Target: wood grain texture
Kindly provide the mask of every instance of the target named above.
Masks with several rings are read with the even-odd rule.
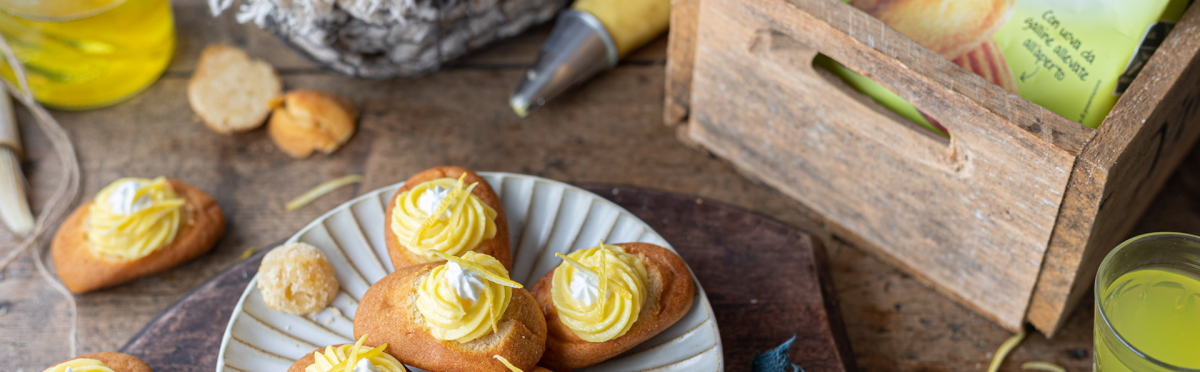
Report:
[[[1011,330],[1020,328],[1076,152],[1083,137],[1058,136],[1055,142],[1045,141],[1031,128],[1054,125],[1083,128],[1076,123],[1037,119],[1029,112],[999,112],[982,97],[1012,101],[1004,91],[927,50],[866,15],[849,7],[829,9],[824,2],[769,0],[744,1],[706,0],[701,6],[694,71],[690,137],[747,172],[825,215],[843,233],[851,233],[894,265],[902,267]],[[948,144],[907,127],[842,92],[815,71],[811,61],[819,51],[884,84],[945,125],[952,136]],[[981,89],[965,93],[944,82],[962,78]],[[1054,115],[1027,102],[1009,102],[1049,117]],[[868,31],[873,34],[872,45],[852,37]],[[934,61],[919,68],[907,64],[918,57]],[[887,52],[907,48],[911,51],[895,57]],[[922,68],[941,63],[942,71]]]
[[[364,191],[397,182],[433,165],[456,164],[483,170],[517,172],[564,181],[618,183],[717,200],[770,217],[810,233],[828,249],[832,281],[824,282],[835,287],[859,368],[870,371],[949,371],[984,370],[994,349],[1012,334],[850,243],[845,236],[831,235],[819,213],[760,183],[721,160],[681,145],[672,129],[662,125],[666,38],[661,38],[626,58],[617,68],[564,95],[528,119],[518,119],[507,109],[507,99],[551,29],[543,26],[461,60],[441,72],[420,79],[380,81],[353,79],[322,71],[255,26],[237,24],[230,13],[213,19],[202,0],[175,0],[177,36],[176,52],[167,73],[138,97],[108,108],[81,112],[52,112],[75,140],[83,173],[80,203],[120,175],[176,175],[213,194],[229,218],[229,231],[212,251],[170,271],[78,297],[80,354],[119,349],[158,314],[209,278],[237,263],[247,249],[267,250],[326,211]],[[278,67],[286,88],[315,88],[343,94],[363,111],[359,133],[334,154],[294,161],[274,147],[264,129],[230,137],[209,132],[189,110],[184,89],[203,46],[214,41],[233,44]],[[67,306],[37,275],[31,258],[24,255],[0,275],[0,355],[7,355],[9,370],[39,371],[66,357]],[[1135,231],[1180,231],[1200,234],[1200,150],[1194,150],[1159,196]],[[1091,369],[1092,306],[1079,306],[1052,340],[1030,336],[1000,370],[1016,372],[1023,361],[1048,360],[1076,372]],[[48,142],[26,109],[15,109],[27,151],[22,166],[29,180],[31,203],[36,214],[57,185],[59,167]],[[299,210],[285,213],[282,204],[321,182],[351,173],[364,175],[364,184],[340,189]],[[763,322],[736,334],[722,328],[727,347],[734,341],[753,343],[742,351],[765,350],[792,335]],[[720,306],[746,316],[768,316],[744,305],[769,305],[768,299],[738,293],[723,299]],[[211,364],[187,364],[204,348],[165,350],[180,370],[212,371]],[[0,253],[13,248],[16,238],[0,227]],[[678,222],[646,219],[660,232]],[[215,310],[193,314],[207,316],[229,318]],[[637,215],[655,208],[652,204],[644,212],[637,204],[629,209]],[[718,234],[718,230],[691,233]]]
[[[670,26],[668,37],[668,56],[666,66],[666,77],[664,111],[663,123],[672,126],[680,124],[686,124],[688,114],[690,98],[692,92],[691,85],[695,52],[695,38],[697,27],[700,0],[672,0]]]
[[[1100,126],[1094,139],[1085,146],[1074,168],[1028,313],[1028,320],[1044,333],[1053,334],[1065,321],[1066,315],[1084,298],[1092,284],[1100,263],[1110,250],[1129,237],[1138,216],[1142,215],[1200,135],[1200,6],[1192,6],[1135,80]]]
[[[607,185],[591,185],[584,188],[610,199],[647,221],[679,251],[707,292],[718,319],[728,370],[747,370],[754,352],[771,348],[796,333],[797,339],[790,352],[794,361],[809,371],[854,371],[854,363],[831,284],[824,251],[820,243],[794,228],[767,218],[713,202],[661,192]],[[150,323],[121,350],[126,353],[140,357],[158,372],[210,371],[216,362],[220,341],[234,306],[255,273],[264,253],[258,254],[231,267],[195,289]]]

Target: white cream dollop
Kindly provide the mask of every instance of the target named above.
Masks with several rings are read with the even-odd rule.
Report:
[[[420,195],[417,201],[417,207],[428,215],[430,215],[434,213],[438,206],[450,193],[451,189],[440,186],[435,186],[429,188]],[[449,216],[449,210],[447,210],[446,215],[438,218],[440,219],[445,218]]]
[[[454,289],[458,297],[462,299],[467,299],[473,302],[478,301],[480,293],[485,290],[485,286],[484,282],[473,274],[465,271],[460,265],[454,262],[447,262],[447,266],[444,277],[448,285]]]
[[[354,368],[353,367],[353,372],[380,372],[380,369],[379,369],[367,359],[360,359],[356,364]]]
[[[126,179],[119,184],[109,195],[107,202],[111,207],[114,212],[120,215],[129,215],[147,208],[152,205],[152,201],[148,195],[143,195],[139,198],[135,199],[138,191],[144,186],[139,182],[132,179]]]
[[[581,271],[576,271],[572,273],[572,279],[569,285],[569,293],[572,299],[579,302],[585,306],[591,306],[598,301],[599,293],[599,279]]]

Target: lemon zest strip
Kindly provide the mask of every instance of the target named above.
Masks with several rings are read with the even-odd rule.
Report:
[[[307,205],[328,193],[348,185],[361,182],[363,177],[359,175],[348,175],[321,184],[286,203],[285,207],[287,211],[293,211]]]
[[[356,363],[359,356],[359,351],[367,336],[364,334],[355,344],[350,351],[350,355],[345,360],[346,364],[344,368],[343,372],[354,372],[353,369]]]
[[[493,333],[499,333],[494,312],[494,306],[487,306],[489,320]],[[484,294],[485,298],[485,302],[490,303],[492,295],[491,296],[491,291],[485,291]]]
[[[426,220],[413,236],[411,245],[415,247],[419,246],[424,233],[431,228],[449,208],[451,204],[459,198],[464,193],[464,181],[467,174],[463,173],[457,181],[450,193],[444,198],[441,201],[434,210],[434,212],[429,214]],[[473,189],[477,182],[469,186]]]
[[[591,268],[580,262],[573,259],[568,256],[561,253],[556,252],[555,256],[560,258],[572,266],[579,270],[599,278],[599,273],[595,271]]]
[[[524,288],[521,284],[511,280],[493,272],[474,262],[450,255],[437,251],[430,251],[433,255],[451,262],[455,263],[490,282],[504,286],[514,288]]]
[[[593,276],[599,279],[608,279],[601,276],[601,273],[596,272],[594,269],[589,267],[584,264],[561,253],[555,253],[555,256],[560,258],[577,269]],[[619,283],[613,281],[613,285],[619,289],[617,292],[623,297],[627,299],[632,299],[632,293],[625,287]],[[600,301],[601,307],[606,296],[605,284],[609,281],[605,280],[600,283]]]
[[[607,265],[608,252],[602,249],[600,252],[600,273],[598,290],[600,297],[598,302],[601,309],[604,309],[606,303],[608,287]],[[624,288],[619,293],[625,294]],[[603,241],[601,241],[601,246],[603,246]]]
[[[1041,361],[1033,361],[1022,364],[1022,370],[1039,370],[1053,372],[1066,372],[1066,370],[1062,367],[1052,363]]]
[[[503,357],[499,355],[494,355],[493,358],[498,360],[502,363],[513,372],[524,372],[524,371],[516,367],[508,361]]]
[[[988,372],[997,372],[1000,366],[1009,353],[1016,348],[1026,335],[1026,332],[1023,328],[1021,331],[1008,339],[1003,343],[997,351],[988,369]]]

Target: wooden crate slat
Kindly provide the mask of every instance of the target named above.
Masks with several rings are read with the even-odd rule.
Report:
[[[1092,133],[1081,125],[1029,109],[1014,110],[1014,106],[1041,108],[1019,99],[1011,102],[1000,89],[923,48],[878,21],[858,11],[840,13],[844,21],[830,23],[818,16],[832,14],[800,10],[798,2],[821,8],[821,1],[750,0],[704,0],[701,4],[695,52],[689,131],[691,139],[851,231],[898,266],[918,269],[925,279],[1008,329],[1020,328],[1077,151]],[[888,87],[947,126],[953,138],[946,144],[906,127],[844,93],[822,77],[810,65],[818,50]],[[850,35],[873,30],[872,45]],[[956,79],[973,80],[977,86],[943,84]],[[903,64],[907,60],[929,61],[920,68]]]
[[[1083,299],[1091,287],[1100,262],[1112,248],[1128,237],[1135,224],[1200,135],[1200,7],[1192,6],[1147,64],[1098,129],[1096,137],[1083,149],[1073,173],[1028,313],[1028,320],[1040,330],[1051,335],[1065,322],[1065,315]]]
[[[673,0],[665,120],[668,125],[687,123],[679,129],[685,142],[694,142],[728,160],[750,176],[758,178],[825,215],[829,230],[868,250],[1008,328],[1017,329],[1024,318],[1050,336],[1063,324],[1064,317],[1087,294],[1100,259],[1123,239],[1200,135],[1200,7],[1192,7],[1096,132],[1008,92],[941,57],[866,14],[836,0]],[[874,79],[946,125],[955,138],[948,143],[913,134],[907,122],[808,65],[817,50],[831,56],[857,72]],[[953,206],[928,205],[932,194],[988,196],[986,214],[1006,222],[994,230],[972,224],[972,214]],[[940,227],[925,247],[910,228],[924,224]],[[1034,211],[1031,195],[1045,192],[1058,207]],[[1018,259],[1041,262],[1032,286]],[[797,142],[815,129],[825,130],[821,144]],[[988,234],[1000,231],[1013,234],[1000,246]],[[1036,248],[1031,247],[1047,232],[1045,216],[1053,216],[1049,236]],[[1009,264],[1003,280],[992,270]],[[840,194],[861,196],[858,201]]]
[[[684,124],[687,118],[691,91],[691,83],[693,72],[694,49],[700,0],[671,0],[671,16],[669,32],[669,46],[666,67],[666,78],[664,112],[664,123],[668,125]]]

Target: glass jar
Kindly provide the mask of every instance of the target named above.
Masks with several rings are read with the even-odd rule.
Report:
[[[1101,263],[1095,282],[1094,371],[1112,372],[1123,371],[1200,371],[1200,237],[1177,233],[1152,233],[1133,238],[1117,246]]]
[[[35,98],[47,106],[62,109],[88,109],[111,105],[133,96],[154,82],[166,68],[173,54],[175,39],[174,22],[169,0],[0,0],[0,35],[5,38],[23,67]],[[0,58],[0,76],[16,85],[14,73],[6,58]]]

